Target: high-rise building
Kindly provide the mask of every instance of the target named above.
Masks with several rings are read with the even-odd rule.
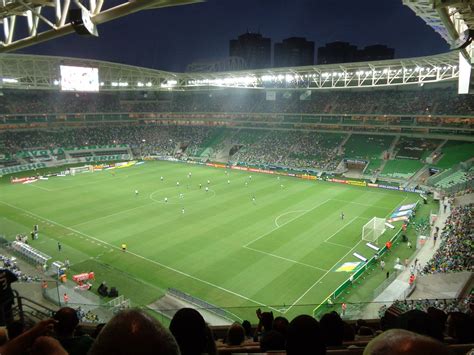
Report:
[[[319,64],[326,64],[343,63],[363,61],[372,61],[392,59],[394,58],[395,50],[384,45],[379,44],[375,45],[367,46],[363,49],[356,49],[358,47],[347,42],[331,42],[333,43],[328,43],[323,47],[318,47],[317,62]]]
[[[393,59],[395,51],[393,48],[389,48],[385,45],[377,44],[376,45],[366,46],[365,48],[358,51],[358,56],[360,61],[373,61]]]
[[[246,33],[239,36],[238,39],[230,40],[230,48],[229,52],[230,56],[241,57],[246,61],[247,67],[249,69],[258,69],[271,67],[271,38],[264,38],[261,34],[255,33]]]
[[[336,42],[328,43],[323,47],[318,47],[317,59],[317,63],[321,64],[344,63],[356,61],[357,55],[357,47],[347,42],[342,42],[338,41]]]
[[[301,66],[314,65],[314,42],[305,40],[307,38],[297,37],[292,37],[283,40],[281,43],[276,43],[274,46],[274,67],[282,67]]]

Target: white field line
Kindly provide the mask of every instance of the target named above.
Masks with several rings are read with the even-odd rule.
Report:
[[[279,223],[278,225],[278,220],[282,217],[289,214],[296,213],[306,212],[309,210],[295,210],[293,211],[289,211],[281,214],[275,218],[274,223],[276,227],[280,227]]]
[[[128,212],[154,204],[156,202],[152,202],[147,204],[138,206],[128,209],[116,212],[109,215],[103,216],[93,219],[88,220],[71,226],[69,227],[71,228],[97,221],[98,220],[104,219],[117,215],[127,212]]]
[[[269,308],[275,311],[280,312],[280,310],[264,304],[264,303],[257,301],[233,291],[229,290],[205,280],[199,278],[156,261],[147,258],[143,256],[127,250],[126,254],[130,254],[138,258],[161,267],[177,273],[186,277],[213,287],[233,295],[251,302],[261,306]],[[82,232],[35,214],[29,211],[19,207],[10,204],[0,200],[0,204],[1,203],[34,216],[41,218],[63,228],[97,241],[121,252],[122,252],[120,247],[111,244],[100,240],[94,237]]]
[[[244,247],[244,248],[260,253],[273,257],[287,261],[293,263],[308,267],[322,271],[326,271],[328,270],[324,269],[308,264],[300,262],[287,258],[274,254],[266,252],[250,247],[246,246],[248,247]]]
[[[358,217],[354,217],[353,219],[349,221],[349,223],[344,224],[344,225],[334,232],[334,233],[324,240],[324,242],[327,242],[342,230],[348,226],[357,219],[358,219]]]
[[[287,224],[288,224],[301,217],[315,209],[330,201],[332,199],[328,199],[316,205],[310,209],[303,213],[293,218],[279,226],[265,233],[251,241],[242,246],[247,247],[257,241],[272,233],[273,232]]]
[[[293,307],[315,286],[324,278],[328,275],[331,270],[337,265],[348,255],[363,241],[361,240],[355,245],[342,257],[326,272],[311,285],[305,292],[288,307],[283,313],[285,314]]]
[[[362,239],[353,247],[341,258],[322,276],[318,279],[295,301],[283,312],[281,312],[286,314],[286,313],[300,301],[311,289],[315,286],[337,265],[354,249],[363,241]],[[402,201],[398,203],[396,207],[389,212],[386,216],[385,219],[391,214],[393,210],[395,210],[398,206],[403,204],[408,197],[409,196],[405,196]]]
[[[31,183],[26,185],[30,186],[43,190],[48,192],[52,192],[56,190],[53,190],[40,186],[35,185],[35,183]]]
[[[367,204],[356,202],[346,200],[338,199],[331,199],[335,201],[344,202],[350,204],[354,204],[363,206],[376,208],[380,209],[384,209],[386,210],[390,209],[389,207],[385,207],[368,204]]]
[[[342,247],[349,249],[352,247],[341,244],[328,241],[324,241],[323,243],[325,243],[337,246]]]

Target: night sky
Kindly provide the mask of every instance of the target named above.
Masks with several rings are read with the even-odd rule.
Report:
[[[258,32],[272,39],[272,44],[288,37],[295,36],[304,37],[315,42],[316,48],[330,42],[338,40],[347,41],[362,47],[367,45],[380,43],[395,48],[396,58],[430,55],[447,51],[448,47],[444,40],[409,9],[402,5],[402,0],[338,0],[209,0],[203,3],[153,10],[142,11],[99,26],[99,38],[78,36],[74,34],[30,47],[18,52],[23,53],[55,55],[105,60],[171,71],[184,71],[187,64],[197,61],[210,61],[228,57],[228,41],[247,31]]]

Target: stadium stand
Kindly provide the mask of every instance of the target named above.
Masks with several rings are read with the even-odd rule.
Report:
[[[362,114],[441,115],[469,115],[474,109],[474,99],[469,95],[459,96],[449,88],[432,88],[424,90],[407,90],[373,89],[369,91],[322,91],[306,100],[300,100],[300,95],[290,92],[278,93],[275,101],[267,101],[265,93],[248,90],[224,90],[219,93],[175,93],[171,96],[167,93],[150,95],[150,97],[139,96],[135,93],[123,93],[119,95],[103,93],[65,93],[12,90],[4,90],[4,96],[0,97],[0,114],[52,113],[111,112],[244,112],[346,114]],[[34,120],[38,122],[44,121],[44,116],[38,115]],[[420,120],[431,125],[436,121]],[[410,124],[416,124],[415,120]]]
[[[385,176],[394,178],[407,179],[414,175],[424,164],[418,160],[394,159],[396,160],[391,160],[387,161],[382,172],[381,171],[380,176]]]
[[[474,150],[474,143],[470,142],[456,141],[448,141],[442,146],[441,151],[439,155],[439,159],[434,165],[440,168],[446,169],[455,166],[455,165],[472,158],[472,153]]]
[[[441,243],[440,247],[432,259],[427,264],[423,270],[424,273],[432,273],[466,271],[474,271],[474,254],[472,246],[474,236],[472,228],[472,223],[474,216],[474,204],[468,204],[470,205],[454,208],[448,219],[444,228],[441,234]]]
[[[349,158],[362,159],[369,160],[373,158],[381,158],[382,153],[388,149],[390,145],[394,138],[393,136],[364,135],[363,135],[353,134],[349,139],[344,145],[344,157]]]

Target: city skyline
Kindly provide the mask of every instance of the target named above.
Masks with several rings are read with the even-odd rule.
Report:
[[[230,40],[247,31],[260,33],[265,37],[271,38],[273,44],[291,37],[304,37],[310,41],[314,41],[316,49],[328,42],[341,41],[349,42],[361,47],[379,43],[395,49],[397,58],[413,57],[441,53],[448,50],[448,46],[441,37],[428,26],[400,1],[382,2],[374,0],[366,0],[363,7],[346,0],[336,4],[320,1],[298,0],[291,1],[281,0],[211,0],[202,3],[141,12],[98,26],[100,38],[85,38],[74,34],[30,47],[16,53],[22,53],[67,56],[110,61],[171,71],[184,71],[187,65],[193,62],[203,62],[223,59],[228,56],[228,45]]]

